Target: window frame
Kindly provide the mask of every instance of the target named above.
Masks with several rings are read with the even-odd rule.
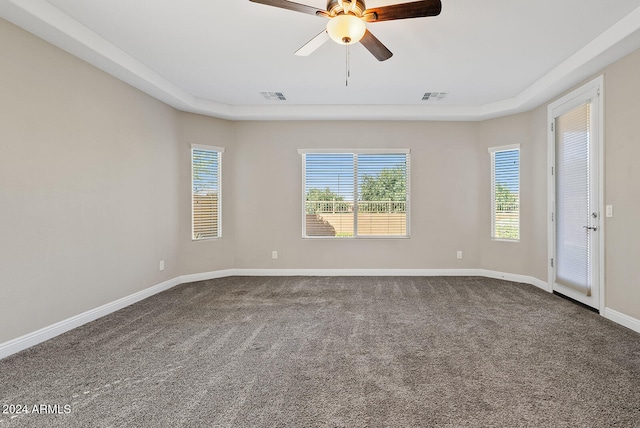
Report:
[[[222,237],[222,155],[225,150],[224,148],[210,145],[195,144],[191,144],[190,149],[190,158],[191,170],[190,183],[191,205],[191,242],[200,242],[221,239]],[[216,220],[217,224],[217,235],[215,236],[198,238],[195,237],[195,222],[194,195],[194,150],[214,152],[218,153],[217,160],[217,216]]]
[[[520,196],[521,190],[521,151],[520,144],[513,144],[509,145],[505,145],[487,148],[490,155],[490,167],[491,195],[490,199],[491,213],[491,227],[490,236],[493,241],[514,242],[520,242],[521,236],[521,200]],[[518,153],[518,172],[517,176],[518,192],[517,230],[518,238],[509,238],[497,237],[496,228],[496,203],[495,192],[496,188],[495,173],[495,154],[497,153],[511,151],[517,151]]]
[[[409,148],[403,148],[391,149],[385,148],[375,149],[330,149],[298,149],[298,154],[301,154],[302,170],[301,174],[302,182],[302,205],[302,239],[336,239],[340,240],[363,239],[410,239],[411,209],[411,173],[411,159],[410,155],[411,151]],[[307,154],[350,154],[354,155],[354,205],[356,208],[353,213],[354,215],[354,232],[353,236],[306,236],[306,167],[305,162]],[[357,230],[358,180],[357,155],[377,155],[375,154],[405,155],[406,163],[406,202],[405,212],[406,218],[405,235],[358,235]]]

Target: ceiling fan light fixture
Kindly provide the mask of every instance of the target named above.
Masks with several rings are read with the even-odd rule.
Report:
[[[352,14],[342,14],[330,19],[327,25],[327,32],[333,41],[339,44],[343,44],[347,45],[356,43],[360,41],[366,32],[366,25],[363,20]]]

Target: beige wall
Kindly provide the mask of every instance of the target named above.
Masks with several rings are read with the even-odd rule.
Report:
[[[637,51],[605,69],[605,204],[613,204],[614,214],[613,218],[605,218],[605,300],[606,306],[640,320],[640,133],[637,128],[640,118],[640,51]]]
[[[234,163],[235,156],[233,124],[228,121],[186,113],[179,113],[178,137],[179,163],[179,184],[180,191],[179,210],[180,216],[179,224],[178,253],[179,271],[183,274],[199,273],[234,268],[234,250],[235,216],[230,208],[233,207],[236,193],[234,186],[236,171]],[[224,147],[225,151],[222,156],[222,222],[221,227],[222,237],[218,239],[195,241],[191,241],[191,167],[190,152],[191,144],[209,145],[219,147]]]
[[[614,217],[603,219],[605,231],[605,307],[640,320],[640,224],[638,220],[640,213],[640,135],[637,131],[637,123],[640,116],[640,81],[637,77],[640,72],[640,49],[609,66],[599,73],[604,75],[604,204],[614,206]],[[550,101],[527,113],[484,122],[481,126],[480,140],[489,145],[491,140],[509,139],[521,129],[529,134],[528,142],[522,146],[522,243],[528,240],[529,244],[521,248],[514,249],[511,255],[496,248],[501,243],[481,242],[483,246],[481,264],[485,268],[507,271],[511,265],[519,273],[528,274],[546,281],[548,265],[547,244],[547,200],[546,190],[547,176],[547,106],[555,100]],[[595,75],[578,84],[574,89],[593,79]],[[530,159],[526,159],[526,150],[529,150]]]
[[[352,122],[348,121],[232,122],[176,111],[0,19],[0,132],[0,343],[1,343],[181,275],[231,268],[479,268],[526,275],[547,280],[546,215],[546,104],[530,112],[482,122]],[[297,148],[411,148],[411,239],[315,240],[301,238],[301,161]],[[605,202],[614,205],[614,218],[606,220],[606,302],[609,307],[640,320],[639,226],[640,198],[638,163],[640,148],[635,123],[640,115],[640,84],[636,76],[640,68],[640,52],[636,52],[605,69]],[[191,143],[223,146],[223,239],[201,242],[190,241],[190,175],[189,148]],[[521,241],[515,244],[490,240],[489,146],[521,143]],[[166,271],[158,272],[158,260],[165,260]],[[280,252],[277,260],[270,259],[272,249]],[[462,260],[455,259],[457,249],[465,252]]]
[[[237,124],[236,149],[238,175],[234,177],[238,191],[234,208],[236,223],[236,268],[475,268],[478,264],[478,250],[476,240],[482,184],[478,182],[477,137],[477,123],[449,122],[341,122],[246,122]],[[301,156],[296,151],[301,148],[411,148],[411,239],[361,239],[355,240],[301,239],[302,211]],[[277,260],[270,259],[272,249],[280,252]],[[456,250],[464,251],[464,259],[456,260]]]
[[[174,110],[0,19],[0,133],[0,343],[49,325],[175,277],[179,274],[177,259],[178,197],[178,148],[175,143],[177,115]],[[159,260],[166,260],[166,271],[159,272]]]
[[[481,165],[479,171],[479,180],[482,184],[483,194],[479,201],[480,226],[478,230],[478,241],[480,257],[479,266],[485,269],[532,276],[546,281],[547,275],[546,265],[547,239],[546,207],[547,203],[546,191],[547,183],[546,179],[547,145],[545,128],[546,110],[543,123],[538,123],[539,113],[534,111],[485,121],[479,124],[479,150],[477,155]],[[490,156],[487,148],[520,143],[520,199],[521,203],[520,222],[520,241],[516,242],[496,241],[491,239],[491,217]],[[541,126],[542,132],[536,132]]]

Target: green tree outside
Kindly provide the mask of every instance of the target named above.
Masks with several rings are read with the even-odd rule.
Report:
[[[505,211],[513,211],[515,206],[517,208],[518,197],[515,193],[511,192],[509,188],[504,185],[500,183],[497,183],[495,189],[496,212]]]
[[[307,214],[313,214],[319,212],[348,212],[348,204],[345,202],[343,197],[332,191],[328,187],[324,189],[313,188],[308,190],[306,195],[307,207]]]
[[[360,204],[360,208],[368,212],[404,212],[406,209],[404,202],[406,202],[406,173],[404,168],[400,166],[395,168],[384,168],[376,175],[363,175],[360,187],[360,201],[393,202],[403,202],[403,204],[389,204],[388,206],[377,204]]]
[[[314,188],[310,189],[307,193],[306,200],[309,201],[343,201],[344,199],[343,197],[332,191],[328,188],[322,189]]]
[[[519,229],[517,217],[513,217],[513,213],[519,213],[519,199],[517,194],[512,192],[508,187],[498,182],[495,187],[495,213],[496,217],[495,222],[496,233],[496,238],[505,239],[519,239]]]

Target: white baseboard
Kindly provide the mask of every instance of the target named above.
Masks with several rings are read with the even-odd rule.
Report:
[[[89,322],[104,316],[180,284],[232,276],[480,276],[530,284],[549,292],[553,291],[546,281],[530,276],[480,269],[228,269],[180,276],[104,305],[4,343],[0,344],[0,359],[8,356],[43,342]],[[609,308],[605,308],[603,316],[635,331],[640,332],[640,321]]]
[[[496,271],[480,269],[233,269],[233,275],[240,276],[479,276],[530,284],[549,292],[553,292],[547,282],[531,276],[500,272]]]
[[[221,270],[192,274],[185,275],[178,277],[178,284],[188,283],[213,279],[226,277],[233,276],[237,275],[234,269],[227,269]]]
[[[9,341],[4,343],[0,344],[0,359],[4,358],[8,356],[43,342],[80,326],[114,312],[135,303],[145,299],[153,295],[169,289],[179,284],[177,277],[146,289],[80,314]]]
[[[509,273],[487,270],[479,270],[478,275],[491,278],[507,280],[508,281],[524,283],[530,284],[550,293],[553,291],[551,286],[547,282],[535,277],[531,276]]]
[[[603,316],[608,319],[619,324],[624,326],[639,333],[640,333],[640,320],[637,319],[617,311],[610,308],[605,308],[604,311]]]
[[[233,269],[234,276],[478,276],[480,271],[475,269]]]

